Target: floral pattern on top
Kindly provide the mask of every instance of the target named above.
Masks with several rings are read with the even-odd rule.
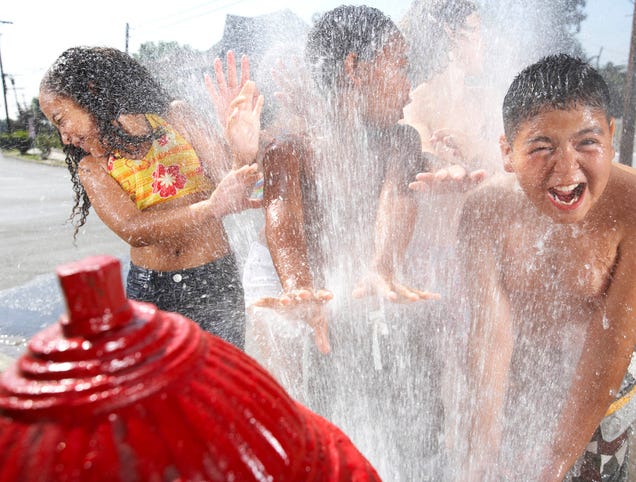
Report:
[[[152,193],[158,193],[163,198],[174,196],[177,194],[178,190],[183,188],[187,181],[187,177],[180,172],[180,167],[177,165],[164,166],[163,164],[159,163],[152,175],[154,180],[152,184]]]
[[[116,152],[109,156],[107,167],[108,171],[135,203],[138,209],[142,210],[154,205],[194,193],[211,192],[213,185],[204,172],[199,158],[193,147],[161,117],[153,114],[146,114],[146,118],[154,134],[154,138],[148,150],[142,159],[129,159]]]

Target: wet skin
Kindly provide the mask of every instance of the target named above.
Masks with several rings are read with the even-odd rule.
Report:
[[[524,394],[507,392],[507,388],[518,375],[513,359],[531,359],[542,355],[557,356],[566,331],[573,328],[581,337],[582,351],[571,384],[564,387],[555,403],[564,403],[552,438],[545,440],[545,448],[552,458],[546,462],[543,480],[560,480],[585,447],[613,399],[623,377],[636,342],[636,218],[632,212],[636,201],[636,171],[613,163],[614,151],[612,147],[613,123],[601,111],[581,106],[562,110],[545,110],[522,124],[511,144],[503,137],[501,145],[506,170],[515,174],[502,181],[493,179],[466,201],[460,229],[461,247],[470,297],[477,328],[471,336],[475,354],[483,354],[487,369],[483,370],[484,389],[495,395],[478,410],[486,417],[480,425],[490,445],[481,444],[483,460],[496,460],[496,452],[484,447],[496,447],[502,404]],[[528,336],[532,350],[520,353],[516,335],[521,329]],[[537,385],[553,383],[560,373],[540,373]],[[483,349],[495,345],[497,352]],[[491,303],[476,304],[487,298]]]
[[[70,98],[54,94],[46,90],[42,90],[39,97],[40,107],[44,114],[59,131],[64,144],[76,146],[95,157],[101,157],[106,154],[99,140],[99,132],[93,116]]]
[[[521,187],[537,209],[559,223],[571,223],[581,221],[600,198],[608,182],[614,151],[612,144],[615,122],[608,120],[604,112],[587,107],[567,110],[549,110],[539,114],[529,122],[524,123],[511,144],[504,138],[500,141],[506,171],[515,173]]]

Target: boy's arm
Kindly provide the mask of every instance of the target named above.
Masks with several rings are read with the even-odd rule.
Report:
[[[316,289],[309,263],[302,198],[301,181],[301,157],[305,155],[305,151],[298,141],[294,142],[276,141],[266,149],[263,160],[264,178],[263,205],[265,210],[265,233],[272,260],[284,291],[280,300],[261,300],[255,305],[293,309],[313,328],[317,347],[324,353],[329,351],[327,331],[327,321],[322,304],[333,296],[324,289]]]
[[[626,373],[636,342],[636,282],[634,278],[636,271],[636,240],[631,232],[631,239],[625,240],[619,248],[619,258],[605,297],[605,317],[600,309],[597,317],[589,323],[583,348],[569,392],[557,426],[551,449],[552,459],[546,467],[541,480],[561,480],[583,452],[614,398]]]
[[[384,144],[380,148],[381,155],[388,156],[384,182],[380,193],[376,215],[374,237],[374,255],[371,272],[354,291],[354,297],[377,294],[395,302],[411,302],[420,300],[439,299],[439,294],[422,291],[396,283],[395,276],[396,267],[404,262],[404,256],[412,238],[417,214],[417,203],[413,193],[409,188],[409,182],[416,173],[428,168],[428,160],[421,151],[419,136],[413,127],[403,125],[394,127],[383,140]]]
[[[395,179],[389,177],[384,183],[381,191],[376,218],[375,231],[375,251],[373,263],[374,276],[378,279],[367,281],[374,286],[356,288],[353,296],[360,297],[370,291],[376,292],[392,301],[407,302],[430,299],[438,299],[440,295],[419,290],[399,284],[395,280],[395,267],[404,261],[404,255],[412,237],[417,213],[417,205],[411,192],[400,189]]]
[[[265,233],[272,259],[284,290],[288,292],[301,289],[313,290],[313,279],[308,260],[301,186],[300,157],[303,153],[299,147],[292,142],[276,141],[268,147],[263,159],[264,180],[263,205],[265,212]]]
[[[467,201],[463,211],[458,232],[458,246],[463,278],[462,288],[470,317],[470,333],[467,364],[469,389],[465,412],[470,429],[469,442],[469,452],[463,468],[465,480],[484,480],[491,475],[489,464],[496,463],[500,446],[504,403],[508,385],[510,365],[514,346],[512,319],[508,297],[500,279],[497,259],[502,255],[494,250],[502,244],[494,242],[503,238],[504,225],[500,219],[488,217],[487,209],[493,201],[481,196],[471,196]],[[485,231],[484,226],[491,227]]]

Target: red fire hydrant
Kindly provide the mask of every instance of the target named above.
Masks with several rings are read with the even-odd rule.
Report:
[[[0,481],[354,481],[380,481],[376,471],[338,428],[291,399],[277,382],[249,356],[220,339],[201,330],[194,322],[174,313],[160,312],[154,305],[127,300],[122,286],[119,261],[113,257],[97,256],[57,268],[69,312],[56,323],[32,337],[26,353],[0,376]]]

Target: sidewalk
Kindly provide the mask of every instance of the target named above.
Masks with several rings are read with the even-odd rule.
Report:
[[[50,165],[65,167],[65,155],[63,151],[59,149],[52,149],[50,155],[45,159],[40,159],[34,160],[18,154],[17,153],[15,157],[26,160],[32,160],[43,164]],[[27,153],[27,154],[36,156],[40,156],[40,151],[36,148],[31,148]]]

